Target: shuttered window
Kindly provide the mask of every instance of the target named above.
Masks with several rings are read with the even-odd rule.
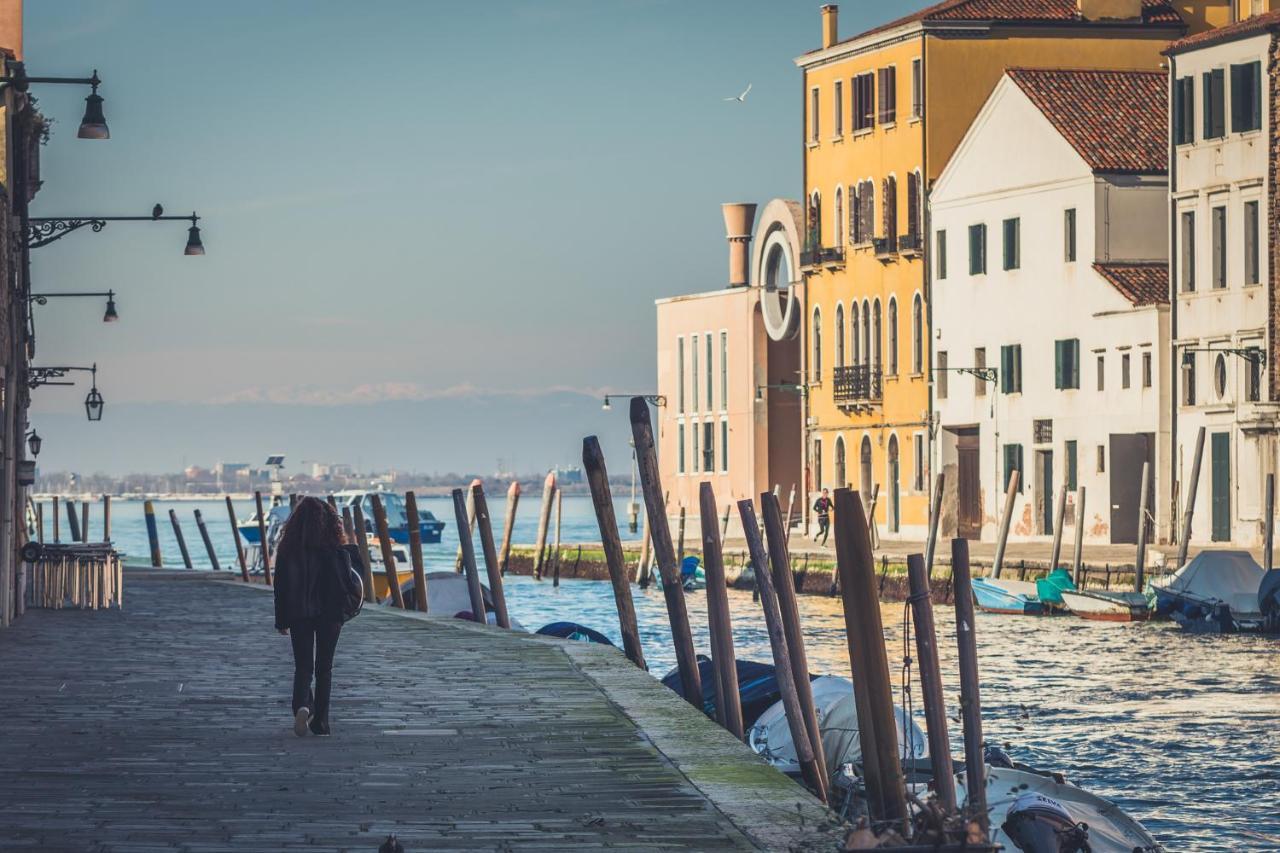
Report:
[[[1173,120],[1175,145],[1191,144],[1194,140],[1194,77],[1187,76],[1176,80],[1174,86],[1174,115]]]
[[[948,369],[948,353],[945,351],[940,351],[935,354],[937,380],[936,381],[936,395],[939,400],[947,400],[949,388],[948,379],[949,374]]]
[[[1079,340],[1075,339],[1055,340],[1055,388],[1060,389],[1078,389],[1080,377],[1079,358]]]
[[[1211,208],[1211,249],[1212,271],[1212,288],[1217,289],[1226,288],[1227,264],[1227,219],[1225,206]]]
[[[1261,63],[1255,62],[1231,66],[1231,132],[1245,132],[1261,129]]]
[[[1003,488],[1007,490],[1012,474],[1016,470],[1019,474],[1018,492],[1023,491],[1023,448],[1021,444],[1005,444],[1003,448],[1004,462],[1004,475]]]
[[[1064,261],[1069,262],[1075,262],[1077,258],[1077,232],[1076,209],[1072,208],[1064,211]]]
[[[980,275],[986,273],[986,224],[969,225],[969,275]]]
[[[858,243],[868,243],[874,238],[874,224],[875,204],[874,181],[869,180],[859,183],[858,202],[859,210]]]
[[[1196,263],[1195,244],[1196,233],[1194,211],[1185,211],[1180,216],[1180,279],[1183,292],[1193,292],[1196,288],[1195,267]]]
[[[890,251],[896,250],[897,244],[897,231],[896,176],[889,176],[883,180],[882,214],[884,238],[887,242]]]
[[[679,422],[677,428],[677,436],[678,450],[677,454],[678,460],[678,473],[683,474],[686,472],[686,430],[684,422]]]
[[[811,89],[810,108],[810,141],[814,143],[818,143],[820,130],[819,121],[819,103],[820,93],[818,88]]]
[[[912,61],[912,108],[911,117],[916,119],[923,117],[924,110],[923,97],[923,77],[922,60],[918,58]]]
[[[850,244],[856,245],[862,242],[861,229],[861,213],[860,209],[862,190],[862,183],[849,186],[848,211],[848,232]]]
[[[1003,221],[1003,270],[1014,270],[1020,268],[1020,220],[1016,218],[1010,218]]]
[[[844,132],[844,98],[843,81],[837,80],[834,84],[833,102],[834,120],[834,133],[836,137],[842,136]]]
[[[935,252],[936,258],[935,262],[936,276],[937,280],[945,280],[947,276],[947,232],[944,230],[940,230],[936,233],[935,244]]]
[[[1216,69],[1202,74],[1203,127],[1202,132],[1205,139],[1222,138],[1225,134],[1225,75],[1223,69]]]
[[[920,234],[920,224],[921,220],[920,211],[920,200],[921,196],[920,187],[921,181],[918,173],[912,172],[907,175],[908,183],[908,212],[907,235],[914,241],[918,241]]]
[[[874,112],[874,98],[875,84],[873,74],[869,72],[856,76],[853,80],[853,131],[867,130],[875,126]]]
[[[1260,282],[1259,229],[1259,201],[1249,201],[1244,204],[1244,262],[1245,284],[1256,284]]]
[[[896,121],[896,66],[890,66],[878,70],[879,104],[879,120],[881,124],[889,124]]]
[[[1065,480],[1066,486],[1069,491],[1075,491],[1078,487],[1078,449],[1077,441],[1073,440],[1069,440],[1064,443],[1065,466]]]
[[[1000,376],[1001,390],[1003,394],[1022,393],[1022,370],[1021,345],[1015,345],[1006,345],[1001,347],[1001,357]]]

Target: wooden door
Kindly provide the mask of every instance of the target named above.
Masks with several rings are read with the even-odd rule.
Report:
[[[1229,433],[1221,432],[1211,434],[1212,486],[1211,498],[1212,530],[1212,541],[1231,541],[1231,507],[1230,494],[1231,486]]]
[[[957,437],[958,471],[958,482],[957,486],[958,498],[958,535],[962,538],[973,540],[979,539],[981,534],[982,520],[979,444],[979,435],[976,429],[961,431]]]

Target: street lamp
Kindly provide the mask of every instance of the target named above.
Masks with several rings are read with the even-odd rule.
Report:
[[[764,400],[764,390],[780,390],[798,394],[801,396],[807,396],[807,389],[804,385],[792,383],[782,383],[778,384],[756,385],[755,400],[759,402]]]
[[[92,422],[101,421],[105,403],[102,396],[96,386],[96,363],[91,371],[93,376],[91,389],[85,400],[85,407],[88,420]]]
[[[96,93],[101,82],[95,69],[89,78],[64,77],[33,77],[27,76],[24,63],[15,61],[7,64],[11,72],[0,77],[0,82],[11,83],[17,91],[26,92],[31,83],[50,84],[91,85],[91,93],[86,99],[86,108],[77,135],[81,139],[105,140],[111,138],[102,108],[103,98]]]
[[[49,244],[80,228],[88,227],[94,232],[100,232],[109,222],[160,221],[189,221],[188,240],[184,249],[184,255],[205,255],[198,224],[200,217],[194,212],[188,216],[163,215],[163,206],[156,204],[150,216],[86,216],[64,217],[30,217],[27,221],[25,239],[28,249],[38,248]]]
[[[602,411],[610,411],[612,407],[610,398],[615,396],[632,397],[642,397],[647,403],[658,407],[662,407],[666,405],[666,396],[659,394],[630,394],[614,393],[604,395]]]
[[[38,434],[34,428],[27,435],[28,445],[33,458],[38,457],[42,446],[42,439]]]
[[[90,367],[74,366],[58,366],[54,367],[34,366],[28,368],[27,383],[28,387],[33,390],[43,385],[74,385],[69,381],[62,381],[69,372],[76,371],[90,372],[92,377],[91,391],[87,394],[84,404],[87,416],[89,421],[101,421],[105,402],[96,385],[96,363]]]
[[[118,321],[119,317],[114,300],[114,292],[109,290],[105,292],[67,292],[32,294],[28,297],[30,301],[40,305],[46,305],[49,299],[56,298],[107,297],[106,309],[103,318],[103,322],[110,323]]]

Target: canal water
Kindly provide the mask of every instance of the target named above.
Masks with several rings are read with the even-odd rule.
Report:
[[[1005,745],[1015,761],[1063,772],[1071,781],[1114,801],[1149,828],[1170,850],[1280,850],[1280,644],[1264,638],[1186,636],[1167,623],[1131,625],[979,614],[977,620],[984,723],[988,740]],[[566,580],[560,588],[524,577],[507,578],[507,599],[512,616],[531,630],[558,619],[576,621],[602,631],[620,645],[611,590],[607,582]],[[848,677],[849,667],[839,600],[803,595],[798,599],[813,671]],[[166,512],[172,506],[178,513],[194,563],[209,566],[191,515],[196,507],[203,512],[224,569],[234,565],[235,551],[223,501],[157,504],[165,565],[182,565]],[[644,650],[652,671],[659,676],[675,665],[661,592],[636,590],[635,599]],[[749,593],[729,591],[736,646],[740,659],[771,660],[762,614]],[[113,501],[113,537],[123,551],[145,561],[148,550],[141,502]],[[950,607],[936,609],[946,695],[954,715],[958,692],[954,623]],[[457,541],[451,500],[420,499],[419,504],[447,522],[443,542],[426,549],[430,569],[452,568]],[[896,697],[901,701],[904,624],[903,604],[885,604],[882,613]],[[596,541],[598,533],[588,497],[564,499],[563,541]],[[686,596],[698,650],[708,652],[705,594],[695,591]],[[538,496],[523,497],[514,535],[517,543],[534,542]],[[619,499],[616,507],[624,539],[638,538],[626,530],[626,500]],[[101,533],[100,507],[94,507],[89,536]],[[952,725],[953,754],[961,754],[959,725]],[[491,510],[501,514],[505,500],[492,500]],[[246,502],[236,507],[241,518],[252,512]]]

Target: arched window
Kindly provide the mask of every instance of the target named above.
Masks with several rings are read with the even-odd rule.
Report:
[[[819,192],[815,189],[811,194],[808,214],[807,231],[807,244],[805,248],[808,251],[815,251],[821,247],[821,205]]]
[[[898,441],[896,435],[891,435],[888,446],[889,512],[888,524],[890,532],[898,532],[900,528],[900,496],[899,473],[900,469]]]
[[[870,309],[868,301],[864,300],[862,307],[862,334],[863,338],[862,357],[862,363],[865,365],[871,363],[871,331],[870,327],[871,315]]]
[[[847,486],[846,473],[846,453],[844,440],[842,436],[837,436],[835,446],[835,456],[834,460],[835,470],[835,484],[837,488],[843,488]]]
[[[899,366],[898,355],[899,346],[897,307],[896,299],[891,297],[888,303],[887,325],[888,337],[888,375],[897,375]]]
[[[896,176],[890,175],[883,180],[882,224],[887,245],[890,251],[897,251],[897,225]]]
[[[811,338],[812,344],[812,381],[821,381],[822,371],[821,315],[819,309],[815,307],[813,314]]]
[[[921,295],[916,293],[913,300],[912,327],[912,371],[916,374],[923,374],[923,350],[924,344],[923,309]]]
[[[868,505],[874,488],[872,461],[872,449],[869,437],[864,435],[860,450],[860,476],[859,489],[865,509]]]
[[[834,200],[835,207],[834,214],[834,246],[839,247],[843,245],[843,192],[842,188],[838,186],[835,191]]]
[[[856,302],[852,302],[850,308],[850,327],[851,358],[850,365],[857,366],[860,362],[860,334],[858,306]]]
[[[882,356],[882,345],[881,305],[878,299],[874,302],[872,324],[872,358],[873,370],[881,370],[883,365]]]
[[[843,305],[838,304],[836,309],[834,333],[835,337],[835,351],[834,368],[839,369],[845,366],[845,321]]]

